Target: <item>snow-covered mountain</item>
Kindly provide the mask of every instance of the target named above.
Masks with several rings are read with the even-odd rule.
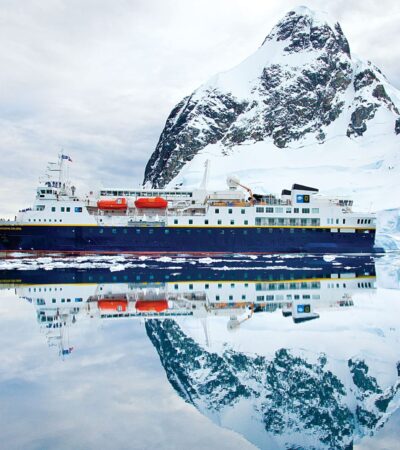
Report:
[[[218,425],[235,430],[259,448],[272,449],[351,449],[353,443],[359,443],[381,430],[400,405],[400,366],[397,349],[399,338],[394,313],[399,310],[395,291],[386,298],[379,298],[379,309],[376,298],[363,298],[353,312],[325,311],[321,319],[299,326],[289,322],[278,313],[260,313],[235,333],[228,332],[224,318],[213,318],[208,324],[208,339],[202,337],[203,327],[192,322],[166,320],[162,321],[151,320],[146,322],[146,331],[157,351],[169,381],[179,395]],[[381,307],[383,301],[387,309]]]
[[[218,188],[224,185],[227,174],[235,174],[254,189],[266,192],[278,192],[296,182],[317,186],[324,194],[351,195],[360,207],[377,209],[400,208],[400,197],[392,194],[400,191],[400,92],[394,88],[376,66],[353,55],[348,42],[339,24],[322,13],[301,6],[290,12],[275,26],[257,51],[233,69],[215,76],[181,101],[171,112],[157,146],[146,167],[144,182],[155,187],[180,183],[189,187],[197,186],[201,179],[205,160],[211,160],[210,186]]]

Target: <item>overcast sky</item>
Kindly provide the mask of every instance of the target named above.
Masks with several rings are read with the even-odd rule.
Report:
[[[399,44],[400,2],[393,0],[328,0],[324,1],[260,0],[15,0],[0,0],[0,146],[1,158],[0,215],[13,214],[16,209],[31,205],[37,180],[48,160],[54,159],[61,148],[74,159],[70,172],[81,189],[103,185],[137,186],[143,179],[144,167],[156,144],[168,115],[175,104],[214,74],[238,64],[259,46],[274,24],[291,8],[300,4],[325,11],[340,22],[354,53],[377,64],[395,86],[400,88],[400,49]]]

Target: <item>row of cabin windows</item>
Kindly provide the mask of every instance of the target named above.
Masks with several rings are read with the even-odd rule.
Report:
[[[215,209],[215,214],[219,214],[220,213],[220,209],[218,208]],[[228,209],[228,214],[232,214],[233,213],[233,209],[231,208]],[[241,209],[241,214],[243,214],[244,215],[246,211],[244,210],[246,209]]]
[[[357,284],[359,288],[372,288],[372,283],[370,282],[361,282],[363,283],[359,283]]]
[[[340,220],[340,219],[337,218],[335,221],[333,218],[328,218],[327,220],[327,224],[335,224],[333,223],[339,224]],[[346,219],[342,219],[342,224],[345,224],[346,223]]]
[[[63,212],[71,212],[71,208],[69,207],[60,207],[60,211]],[[74,207],[74,212],[77,213],[81,213],[83,211],[82,207]],[[56,207],[52,207],[51,210],[52,212],[56,212]]]
[[[256,207],[256,213],[283,213],[284,211],[287,213],[292,213],[292,208],[274,207],[276,208],[270,207]],[[303,208],[302,207],[301,212],[305,214],[309,214],[310,212],[310,208]],[[319,208],[311,208],[311,213],[314,214],[318,214],[319,212]],[[293,208],[293,212],[295,213],[299,213],[300,212],[300,208]]]
[[[340,288],[340,283],[328,283],[327,286],[327,288],[335,288],[336,285],[336,288]],[[346,283],[342,283],[342,287],[346,288]]]
[[[60,222],[58,223],[62,223],[62,219],[52,219],[54,220],[50,219],[46,220],[47,219],[36,219],[38,220],[34,219],[28,219],[29,222],[47,222],[51,223],[51,222],[55,223]]]
[[[178,225],[179,223],[178,219],[174,219],[174,225]],[[204,220],[204,225],[208,225],[209,224],[209,220],[207,219]],[[193,224],[193,220],[191,219],[189,219],[188,222],[189,225],[191,225]],[[235,221],[234,220],[230,220],[230,225],[235,225]],[[220,225],[222,225],[222,220],[217,220],[217,224]],[[248,225],[248,220],[244,220],[243,225]]]
[[[280,301],[284,301],[285,297],[284,295],[260,295],[256,297],[257,302],[258,301],[274,301],[272,300]],[[311,299],[311,296],[309,294],[305,294],[301,295],[297,294],[293,295],[289,294],[285,296],[288,301],[289,300]],[[315,300],[320,299],[320,295],[313,295],[312,298]]]
[[[292,282],[290,283],[256,283],[256,291],[276,290],[299,289],[320,289],[320,282]]]
[[[371,224],[371,219],[358,219],[357,222],[357,224]]]
[[[186,232],[188,234],[196,232],[199,233],[202,231],[206,232],[210,234],[214,233],[212,229],[205,230],[199,229],[194,229],[188,228],[182,231],[182,233]],[[136,234],[140,234],[147,231],[148,234],[154,234],[154,228],[149,228],[143,227],[145,228],[139,229],[139,228],[135,230]],[[295,231],[301,232],[305,233],[308,230],[304,229],[299,229],[289,228],[290,233],[295,233]],[[313,228],[314,231],[328,232],[330,231],[327,227],[326,229],[322,228],[316,228],[318,229]],[[118,229],[113,227],[111,230],[112,234],[118,234]],[[217,233],[225,234],[225,232],[230,230],[218,229]],[[104,229],[109,229],[107,228],[99,228],[99,234],[104,234]],[[261,228],[256,228],[256,233],[261,235],[262,230]],[[247,235],[249,230],[245,229],[241,231],[243,235]],[[122,232],[127,235],[128,231],[126,228],[122,228]],[[167,228],[164,229],[164,234],[169,234],[170,230]],[[269,228],[268,231],[270,233],[274,233],[274,230],[273,228]],[[283,232],[283,229],[279,229],[275,231],[276,232]],[[233,234],[233,229],[229,231]],[[89,232],[92,232],[92,229],[89,229]],[[74,228],[71,232],[75,232]],[[177,232],[179,233],[179,229]]]
[[[33,292],[42,292],[42,288],[29,288],[28,290],[30,293],[33,289]],[[60,290],[58,291],[62,291],[62,287],[59,288],[55,287],[54,290],[55,291]],[[52,288],[48,288],[48,291],[51,292],[52,290]],[[46,288],[43,288],[43,292],[46,292]]]
[[[229,295],[228,299],[229,301],[233,301],[234,299],[235,298],[231,295]],[[215,298],[216,301],[219,301],[220,300],[220,296],[218,295],[216,295]],[[246,300],[246,295],[242,295],[241,298],[242,300]]]
[[[192,192],[172,191],[167,192],[163,191],[156,192],[158,191],[147,192],[139,191],[115,191],[109,190],[107,191],[101,191],[100,194],[102,196],[115,197],[119,196],[120,197],[125,196],[125,197],[129,196],[134,197],[154,197],[159,196],[163,197],[167,196],[188,197],[192,197]]]
[[[60,207],[60,211],[63,212],[71,212],[71,207]],[[36,211],[44,211],[45,209],[45,205],[37,205],[36,207]],[[83,210],[83,208],[81,207],[74,207],[74,212],[77,213],[81,213]],[[52,207],[51,208],[51,212],[56,212],[56,207],[54,206]]]
[[[71,299],[70,298],[64,299],[66,298],[62,298],[60,303],[71,302]],[[83,298],[75,298],[74,301],[78,303],[81,302],[83,302]],[[56,303],[56,299],[54,297],[52,300],[52,303]]]
[[[208,290],[210,286],[209,284],[205,284],[204,287],[204,289]],[[175,284],[174,287],[175,290],[177,290],[179,289],[179,285],[177,284]],[[218,287],[219,289],[223,287],[222,283],[218,283]],[[231,283],[230,286],[231,288],[235,288],[235,283]],[[193,290],[193,284],[189,284],[189,289],[192,290]],[[244,286],[246,288],[248,288],[248,283],[245,283]]]
[[[255,226],[264,226],[268,225],[275,226],[320,226],[320,219],[308,219],[289,218],[291,219],[285,218],[268,218],[260,217],[255,219]]]

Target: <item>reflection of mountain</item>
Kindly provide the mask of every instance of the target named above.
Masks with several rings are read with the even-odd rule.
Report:
[[[263,356],[233,350],[228,347],[220,353],[204,348],[185,333],[175,321],[169,320],[162,321],[150,320],[146,322],[147,334],[158,352],[170,383],[183,399],[223,426],[235,429],[256,445],[263,448],[351,448],[353,439],[373,433],[383,425],[395,407],[393,398],[400,390],[399,379],[387,389],[381,388],[375,378],[369,374],[369,367],[364,360],[350,359],[337,363],[337,374],[332,370],[326,355],[322,354],[312,363],[308,357],[283,348],[279,349],[271,356]],[[400,376],[400,368],[398,364],[397,371]]]

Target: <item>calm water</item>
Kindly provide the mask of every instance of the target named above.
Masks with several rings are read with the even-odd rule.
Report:
[[[107,257],[85,258],[19,258],[0,261],[0,365],[1,447],[8,449],[151,449],[215,448],[219,449],[397,449],[400,429],[400,330],[400,255],[393,254],[385,257],[243,257],[194,259],[189,257],[155,259]]]

